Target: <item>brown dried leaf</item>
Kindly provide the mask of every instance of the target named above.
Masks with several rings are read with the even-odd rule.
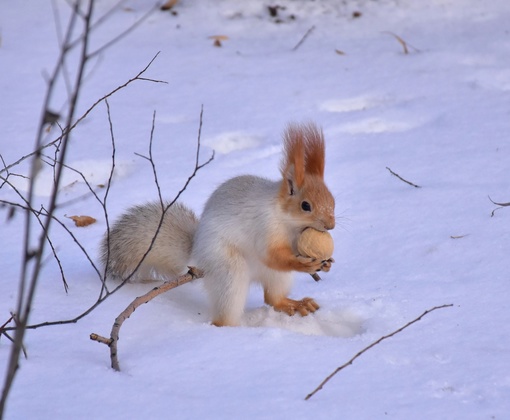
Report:
[[[229,39],[229,37],[224,35],[212,35],[214,36],[209,36],[208,39],[210,39],[214,40],[213,46],[220,47],[222,46],[221,41],[224,41]]]
[[[96,222],[96,219],[92,217],[84,215],[79,215],[81,216],[64,216],[73,220],[74,221],[76,226],[79,227],[83,227],[87,226]]]
[[[160,9],[163,10],[169,10],[173,8],[178,2],[178,0],[169,0],[164,4],[162,5]]]

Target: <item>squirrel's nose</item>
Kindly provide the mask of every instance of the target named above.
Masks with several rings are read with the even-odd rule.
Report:
[[[332,219],[325,222],[324,226],[326,230],[330,230],[334,229],[335,225],[335,218],[333,217]]]

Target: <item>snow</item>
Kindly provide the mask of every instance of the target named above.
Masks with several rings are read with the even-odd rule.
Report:
[[[338,226],[333,232],[336,264],[317,284],[306,274],[297,274],[292,297],[313,296],[322,308],[306,318],[284,316],[263,305],[260,288],[252,288],[241,328],[210,327],[207,302],[200,283],[184,285],[140,307],[121,329],[119,345],[120,374],[110,370],[108,348],[89,340],[90,332],[108,335],[114,318],[135,298],[154,286],[130,283],[77,323],[29,330],[25,340],[29,359],[23,359],[7,405],[6,419],[238,418],[449,419],[505,419],[510,413],[509,269],[510,241],[510,209],[502,208],[491,217],[493,201],[510,202],[510,101],[510,3],[506,0],[363,1],[201,1],[181,0],[175,15],[157,10],[131,33],[93,60],[80,100],[78,116],[99,98],[137,74],[159,52],[145,76],[169,83],[135,82],[109,99],[116,142],[116,173],[108,204],[111,219],[128,207],[158,197],[149,163],[133,153],[147,155],[152,117],[156,110],[153,148],[163,196],[173,198],[193,169],[200,110],[204,106],[202,162],[216,149],[215,161],[201,170],[181,198],[199,213],[212,190],[229,177],[246,173],[278,178],[281,132],[289,121],[315,121],[323,126],[327,141],[326,180],[337,201]],[[22,0],[0,4],[0,153],[8,165],[31,151],[45,91],[45,75],[52,69],[59,50],[54,11],[48,2]],[[51,234],[71,287],[66,295],[57,266],[49,255],[37,291],[30,323],[71,319],[93,305],[101,288],[95,272],[65,231],[54,225]],[[100,105],[75,129],[68,164],[83,171],[95,186],[106,181],[111,167],[111,145],[105,105]],[[6,208],[0,209],[0,325],[16,309],[23,225],[21,211],[8,221]],[[60,209],[58,214],[94,258],[105,227],[100,206],[90,197]],[[116,36],[151,9],[150,1],[128,0],[93,33],[94,49]],[[303,398],[334,370],[372,342],[407,323],[433,306],[452,303],[454,307],[438,310],[362,355],[307,402]],[[87,190],[76,173],[66,173],[61,199],[70,201]],[[85,214],[98,218],[97,224],[78,230],[64,215]],[[46,167],[40,174],[36,191],[42,203],[48,194],[52,173]],[[4,376],[11,345],[3,336],[0,341],[0,379]],[[69,9],[65,0],[52,2],[63,24]],[[61,85],[51,105],[62,110],[67,94]],[[97,0],[96,17],[110,9],[116,1]],[[279,23],[266,10],[271,3],[286,7],[278,11]],[[0,200],[16,200],[15,194],[5,186],[0,191]],[[228,35],[221,48],[214,47],[210,35]],[[422,188],[413,188],[389,173],[388,168]],[[406,55],[395,34],[411,45]],[[27,175],[27,162],[12,169]],[[27,181],[20,177],[16,185],[24,192]],[[308,30],[314,27],[301,45],[292,51]],[[48,140],[59,135],[53,127]]]

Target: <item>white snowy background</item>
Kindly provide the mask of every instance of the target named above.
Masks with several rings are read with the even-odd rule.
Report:
[[[145,76],[169,83],[136,82],[109,99],[116,142],[117,170],[107,206],[112,220],[129,206],[158,198],[149,163],[134,153],[147,154],[153,111],[157,111],[153,148],[163,195],[172,199],[193,169],[200,110],[204,106],[202,162],[216,149],[215,161],[201,170],[181,198],[199,213],[212,190],[229,177],[247,173],[278,179],[281,131],[289,121],[315,121],[323,127],[327,141],[326,180],[337,201],[338,226],[333,232],[336,264],[317,284],[306,274],[297,274],[292,297],[314,296],[322,309],[307,318],[284,316],[263,305],[261,289],[252,288],[241,328],[211,327],[207,301],[200,283],[184,285],[140,307],[123,326],[119,345],[120,373],[112,371],[107,347],[89,340],[90,332],[108,335],[115,317],[135,298],[154,285],[127,285],[78,323],[28,330],[25,343],[29,359],[23,359],[7,405],[6,419],[224,419],[228,418],[265,419],[510,419],[510,263],[510,208],[501,208],[491,217],[493,201],[510,202],[510,3],[506,0],[256,1],[182,0],[172,13],[156,10],[147,20],[91,63],[80,99],[78,116],[99,98],[138,73],[160,51]],[[0,153],[8,165],[31,151],[46,87],[44,74],[53,68],[58,52],[56,21],[66,22],[69,8],[65,1],[0,0]],[[54,224],[51,233],[71,287],[66,295],[58,268],[50,256],[40,278],[30,323],[74,318],[95,302],[101,288],[96,273],[63,229]],[[68,164],[84,172],[92,184],[105,183],[110,169],[111,147],[105,104],[96,108],[74,132]],[[0,325],[16,308],[24,216],[18,211],[11,220],[5,207],[0,210]],[[105,227],[100,206],[90,197],[57,212],[94,258]],[[122,32],[152,7],[152,1],[128,0],[93,33],[93,48]],[[372,342],[405,324],[433,306],[452,303],[453,307],[436,311],[402,332],[370,350],[336,376],[308,402],[303,400],[326,376]],[[72,199],[87,191],[82,181],[70,171],[63,182],[62,199]],[[78,229],[64,215],[85,214],[98,218],[97,224]],[[4,336],[0,340],[0,378],[3,382],[11,344]],[[35,190],[42,201],[48,195],[52,173],[42,171]],[[62,85],[51,105],[58,111],[67,99]],[[113,0],[97,0],[97,17],[117,3]],[[210,35],[228,35],[221,48],[214,47]],[[414,188],[388,173],[387,167],[422,188]],[[6,186],[0,190],[0,199],[17,200]],[[277,18],[269,16],[268,5],[280,5]],[[393,33],[411,45],[407,55]],[[18,173],[28,174],[26,162],[15,168]],[[311,27],[315,28],[297,49],[293,49]],[[18,188],[27,188],[19,177]]]

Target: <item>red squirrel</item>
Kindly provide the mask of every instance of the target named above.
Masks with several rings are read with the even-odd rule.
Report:
[[[325,157],[325,144],[322,130],[314,124],[289,124],[284,134],[284,147],[281,168],[282,179],[276,181],[249,175],[235,177],[226,181],[211,194],[199,220],[189,208],[180,203],[173,204],[165,214],[163,222],[151,249],[133,277],[144,280],[159,277],[169,278],[185,273],[189,264],[204,270],[204,284],[210,298],[212,309],[212,323],[217,326],[238,326],[244,309],[250,282],[258,282],[263,286],[265,303],[292,316],[297,312],[303,316],[316,311],[320,306],[312,299],[292,300],[287,297],[291,288],[293,271],[312,273],[330,270],[333,259],[324,261],[299,255],[295,249],[296,238],[309,226],[321,232],[335,228],[335,201],[324,181]],[[162,216],[162,208],[160,202],[134,206],[119,218],[101,244],[101,259],[108,276],[124,279],[130,275],[149,248]]]

